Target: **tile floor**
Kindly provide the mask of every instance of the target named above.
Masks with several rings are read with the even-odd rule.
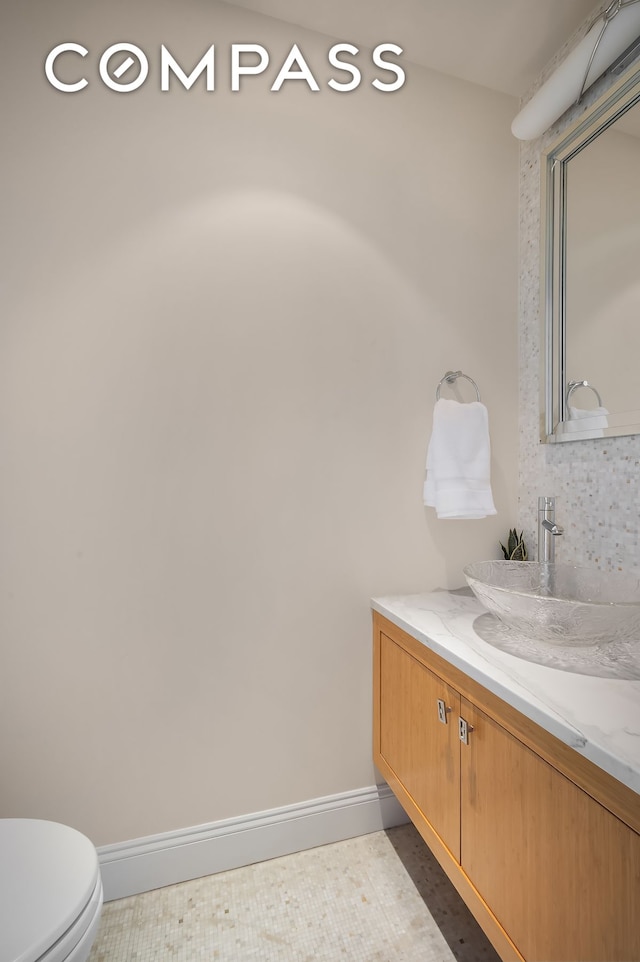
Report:
[[[198,962],[258,960],[262,962],[421,962],[499,962],[498,957],[412,825],[402,826],[146,893],[106,904],[89,962]]]

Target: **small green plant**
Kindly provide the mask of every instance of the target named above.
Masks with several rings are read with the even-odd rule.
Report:
[[[527,561],[527,550],[523,538],[523,531],[519,535],[514,527],[509,531],[506,548],[500,541],[500,545],[505,559],[513,561]]]

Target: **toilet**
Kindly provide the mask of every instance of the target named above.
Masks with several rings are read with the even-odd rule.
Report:
[[[97,932],[103,900],[102,883],[96,849],[88,838],[72,828],[54,822],[30,819],[0,819],[0,962],[85,962]]]

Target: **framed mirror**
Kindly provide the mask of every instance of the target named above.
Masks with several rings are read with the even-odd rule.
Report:
[[[542,442],[575,441],[640,433],[640,62],[636,62],[598,102],[542,155],[544,245],[542,280],[543,305]]]

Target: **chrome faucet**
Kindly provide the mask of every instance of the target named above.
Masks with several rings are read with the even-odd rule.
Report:
[[[538,527],[537,558],[538,562],[555,562],[555,538],[562,535],[564,531],[563,527],[555,523],[555,497],[539,496],[538,501]]]

